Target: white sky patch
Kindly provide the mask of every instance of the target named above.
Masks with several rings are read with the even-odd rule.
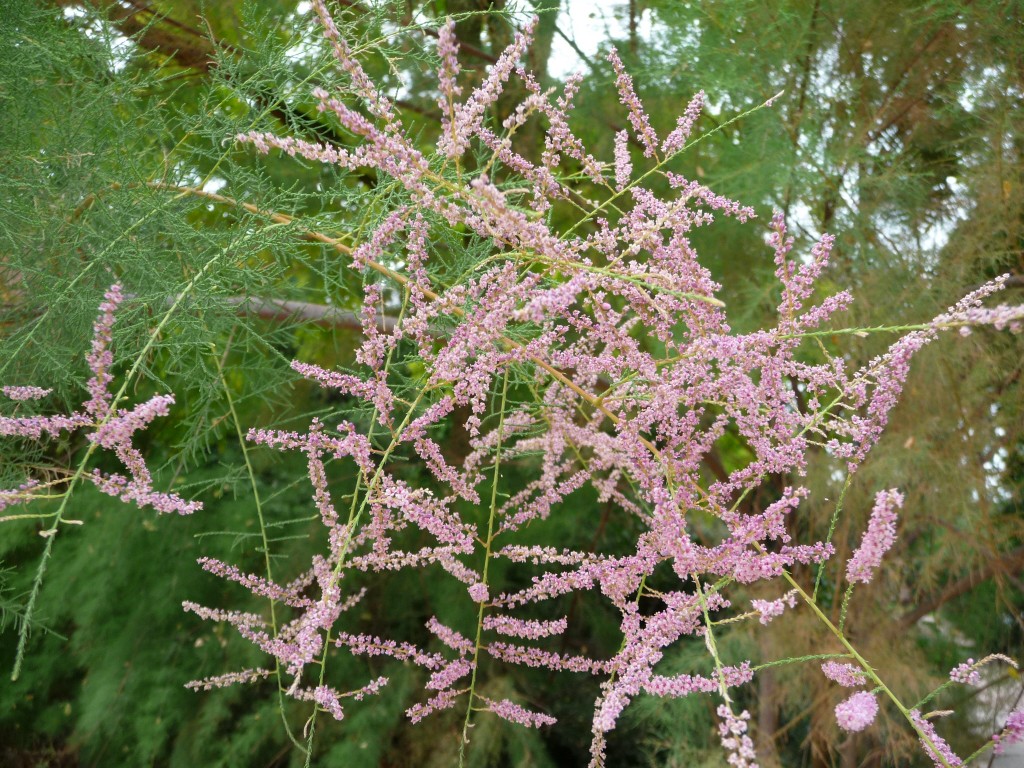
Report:
[[[70,21],[77,21],[86,37],[103,42],[108,48],[111,54],[109,61],[110,69],[115,73],[119,72],[125,68],[136,48],[135,43],[118,32],[112,25],[106,24],[97,18],[90,18],[86,11],[80,8],[66,7],[63,11],[64,18]]]
[[[204,191],[212,193],[216,193],[226,186],[227,181],[221,177],[213,176],[207,180],[203,188]]]
[[[548,69],[550,76],[556,79],[564,79],[575,72],[585,70],[586,66],[573,46],[562,35],[568,38],[591,60],[596,54],[602,43],[612,38],[624,39],[628,34],[628,20],[623,16],[617,15],[609,5],[597,3],[592,0],[565,0],[558,14],[557,26],[562,34],[555,33]],[[652,32],[652,15],[648,10],[641,14],[638,24],[638,36],[642,42],[650,39]]]

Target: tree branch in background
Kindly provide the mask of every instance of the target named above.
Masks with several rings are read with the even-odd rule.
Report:
[[[1024,545],[988,561],[984,567],[949,584],[937,594],[925,599],[913,610],[900,617],[899,623],[902,628],[907,629],[913,626],[918,621],[947,603],[969,592],[990,578],[1004,574],[1016,574],[1024,569]]]

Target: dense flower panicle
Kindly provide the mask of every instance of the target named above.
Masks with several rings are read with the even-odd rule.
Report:
[[[431,633],[435,635],[443,643],[450,648],[463,654],[469,654],[473,652],[475,644],[458,632],[450,628],[438,621],[436,617],[432,617],[427,623],[427,627]]]
[[[142,508],[151,507],[161,513],[189,514],[203,508],[201,502],[184,500],[176,494],[154,490],[151,473],[141,452],[132,445],[135,433],[145,430],[157,417],[166,416],[174,400],[173,395],[157,395],[131,409],[113,410],[113,395],[109,390],[114,377],[111,371],[114,361],[112,342],[116,312],[124,298],[121,286],[115,283],[108,289],[100,306],[100,313],[94,324],[91,348],[86,358],[91,375],[86,386],[90,396],[79,411],[53,416],[0,417],[0,436],[19,436],[37,440],[44,435],[54,437],[63,432],[92,429],[86,436],[90,442],[114,453],[128,472],[127,476],[116,473],[107,474],[97,470],[83,475],[100,491]],[[18,401],[43,397],[52,390],[23,386],[2,388],[5,394]],[[31,484],[16,491],[0,491],[0,501],[29,500]]]
[[[897,490],[879,491],[872,511],[867,530],[860,546],[853,554],[847,565],[847,577],[850,583],[867,583],[871,581],[875,571],[880,565],[882,557],[894,544],[896,537],[897,510],[903,506],[903,496]]]
[[[349,45],[337,28],[323,0],[312,0],[312,6],[324,30],[324,36],[331,45],[334,55],[342,69],[351,77],[353,89],[365,102],[370,111],[377,117],[390,124],[400,124],[393,107],[388,99],[379,93],[372,81],[352,55]]]
[[[437,32],[439,136],[429,152],[361,65],[323,0],[311,5],[346,85],[312,90],[315,107],[355,138],[349,147],[252,130],[235,137],[262,154],[275,150],[346,171],[369,169],[390,193],[368,212],[365,238],[351,249],[350,268],[364,274],[361,332],[353,370],[336,371],[296,359],[293,371],[370,417],[344,421],[315,419],[296,431],[254,427],[246,437],[254,445],[302,454],[325,546],[290,583],[281,583],[215,558],[199,558],[201,568],[270,602],[268,615],[182,603],[198,619],[225,623],[272,660],[268,664],[193,681],[186,686],[199,691],[275,678],[282,693],[342,721],[345,701],[377,694],[389,682],[384,675],[339,688],[329,660],[339,653],[419,667],[423,698],[405,712],[413,722],[462,704],[469,720],[484,711],[525,727],[551,726],[556,719],[506,699],[491,699],[480,681],[492,666],[512,665],[596,676],[601,690],[593,705],[591,764],[604,765],[605,739],[637,696],[717,695],[720,738],[732,767],[757,766],[746,711],[735,714],[728,690],[752,682],[751,661],[723,659],[715,639],[720,624],[753,617],[738,606],[749,600],[762,626],[784,615],[802,589],[772,600],[748,597],[781,593],[771,585],[795,565],[821,565],[836,552],[830,540],[795,540],[808,490],[809,458],[819,446],[856,472],[879,439],[900,396],[914,355],[945,330],[983,325],[1020,332],[1024,307],[983,305],[1006,281],[985,285],[857,371],[841,353],[804,354],[803,339],[850,307],[848,291],[818,298],[836,241],[825,233],[806,255],[797,255],[782,212],[766,228],[781,294],[772,328],[734,333],[712,274],[697,258],[694,233],[726,216],[747,222],[755,211],[665,167],[687,144],[707,99],[697,92],[662,142],[617,51],[608,54],[629,125],[614,135],[612,163],[597,161],[570,126],[569,114],[583,78],[571,76],[558,96],[524,66],[538,20],[526,24],[464,99],[454,22],[448,19]],[[113,392],[113,329],[125,295],[116,283],[104,295],[88,355],[88,399],[72,414],[0,416],[0,436],[34,439],[85,429],[88,451],[109,450],[125,472],[84,474],[101,492],[162,512],[191,513],[201,505],[154,489],[152,473],[133,440],[175,404],[169,393],[125,409]],[[375,574],[413,569],[458,589],[447,592],[470,602],[462,622],[430,616],[421,644],[356,632],[363,620],[353,614]],[[585,593],[615,615],[622,644],[607,656],[556,651],[569,623],[566,604]],[[846,566],[849,583],[868,583],[895,540],[900,493],[879,492],[863,541]],[[861,732],[878,717],[877,696],[859,690],[834,708],[841,729]],[[712,674],[659,674],[673,649],[684,643],[706,647]],[[916,709],[910,716],[936,766],[961,762]],[[569,509],[581,530],[579,549],[537,543]],[[869,676],[854,664],[826,661],[822,673],[843,687],[865,686]],[[4,385],[5,408],[25,412],[50,389]],[[0,510],[48,494],[37,479],[0,492]],[[996,752],[1024,737],[1024,714],[1014,711],[995,740]],[[950,680],[978,685],[979,668],[997,655],[953,668]],[[332,481],[332,460],[342,460],[354,480],[342,489]],[[539,158],[519,144],[535,125],[543,134]],[[565,207],[581,214],[573,227],[545,214]],[[726,467],[714,453],[726,443],[733,449]],[[617,530],[613,546],[601,534]]]
[[[683,115],[678,118],[676,126],[669,134],[662,144],[661,151],[666,155],[671,155],[681,150],[692,132],[693,128],[703,109],[706,101],[705,91],[698,91],[690,101]]]
[[[1024,710],[1018,710],[1013,712],[1008,716],[1003,730],[999,733],[993,736],[994,750],[996,754],[1003,754],[1007,746],[1019,743],[1024,742]]]
[[[459,658],[447,662],[437,671],[432,674],[424,685],[426,690],[449,690],[454,683],[472,674],[474,666],[471,662],[464,658]]]
[[[538,728],[542,726],[554,724],[558,721],[554,717],[540,713],[532,712],[506,699],[497,701],[481,696],[481,699],[486,706],[487,710],[508,721],[529,727]]]
[[[297,589],[293,588],[282,587],[258,575],[242,573],[237,567],[213,558],[204,557],[198,559],[199,565],[205,570],[228,580],[233,581],[247,588],[254,594],[275,601],[283,602],[294,607],[305,607],[313,604],[310,599],[302,596]]]
[[[38,440],[44,435],[56,436],[65,431],[70,432],[88,425],[91,420],[83,414],[76,412],[69,415],[9,417],[0,416],[0,436],[18,436]]]
[[[862,731],[875,721],[879,708],[877,698],[871,693],[862,691],[854,694],[836,706],[835,713],[837,722],[842,729],[851,732]]]
[[[292,369],[309,380],[372,407],[382,428],[363,435],[354,423],[342,423],[335,438],[316,420],[305,433],[253,429],[248,439],[268,447],[306,453],[314,501],[328,534],[328,553],[313,562],[312,578],[282,588],[217,565],[222,575],[290,607],[297,615],[272,638],[264,625],[234,616],[225,619],[297,677],[293,694],[335,714],[338,693],[298,685],[328,635],[347,653],[413,663],[425,670],[425,698],[406,712],[413,723],[460,703],[530,727],[550,724],[551,717],[481,695],[475,659],[603,676],[592,723],[592,765],[603,765],[606,735],[637,695],[727,694],[753,677],[750,662],[725,663],[714,649],[715,616],[730,607],[734,586],[775,581],[796,564],[822,564],[836,551],[831,541],[794,541],[811,453],[820,444],[855,472],[880,437],[908,374],[911,357],[944,329],[980,322],[1009,326],[1017,310],[984,313],[981,301],[1000,287],[998,281],[974,292],[923,330],[909,334],[858,371],[840,354],[809,363],[800,348],[804,334],[831,321],[853,301],[848,291],[815,298],[832,256],[833,237],[822,235],[807,257],[795,257],[783,214],[774,215],[767,235],[782,292],[774,328],[734,334],[712,278],[692,246],[693,232],[724,216],[747,222],[755,211],[661,166],[661,157],[683,150],[706,99],[699,92],[661,143],[617,53],[609,54],[630,126],[615,135],[611,176],[571,131],[568,115],[581,78],[571,78],[556,98],[522,64],[537,21],[526,26],[463,100],[453,23],[438,30],[438,90],[442,124],[434,156],[427,157],[361,68],[320,0],[314,6],[332,49],[369,116],[347,105],[341,92],[313,91],[319,106],[363,142],[345,148],[255,132],[238,137],[264,153],[273,148],[345,169],[369,168],[394,181],[395,200],[353,252],[353,269],[390,276],[404,289],[400,316],[385,332],[378,321],[394,299],[378,284],[366,281],[358,372],[337,372],[296,360]],[[346,572],[374,573],[414,568],[458,581],[478,623],[450,627],[431,617],[429,647],[346,631]],[[512,610],[534,605],[537,615],[563,615],[560,597],[587,591],[619,615],[622,646],[610,659],[556,652],[548,648],[568,620],[517,619]],[[627,521],[636,538],[613,553],[602,551],[599,538],[580,550],[534,543],[550,520],[584,497],[581,519]],[[847,566],[850,582],[867,582],[895,539],[896,490],[879,494],[864,541]],[[703,638],[714,663],[715,675],[654,673],[671,648],[686,638]],[[351,522],[342,526],[331,499],[328,458],[353,458],[359,471]],[[722,705],[720,732],[732,766],[756,765],[746,714]],[[488,255],[451,281],[446,238],[433,236],[448,227],[487,246]],[[835,709],[841,727],[858,731],[874,719],[879,705],[872,694],[861,691]],[[542,213],[567,200],[586,212],[589,232],[559,231]],[[707,480],[708,462],[723,439],[742,444],[749,458]],[[452,461],[439,437],[444,422],[458,418],[469,452]],[[763,624],[795,606],[796,592],[751,603]],[[544,147],[538,163],[516,145],[526,121],[542,126]],[[827,661],[822,672],[842,685],[861,686],[867,677],[852,665]],[[529,582],[498,584],[489,560],[503,559],[531,572]],[[791,483],[766,507],[744,504],[773,476]],[[492,121],[491,112],[514,76],[526,95]],[[579,171],[609,200],[590,201],[563,179]],[[391,370],[411,359],[418,368],[415,401]],[[394,463],[412,459],[428,471],[431,484],[420,487]],[[630,135],[653,168],[634,175]],[[495,399],[505,380],[535,401]],[[714,537],[693,523],[694,514],[717,525]],[[508,489],[505,466],[517,466],[517,486]],[[494,499],[486,529],[479,524],[488,496]],[[486,633],[521,639],[531,645],[507,643]],[[462,163],[471,149],[486,161]]]
[[[581,656],[570,656],[547,651],[538,648],[514,645],[495,641],[487,644],[484,649],[492,657],[510,663],[539,668],[596,674],[608,673],[614,668],[612,663]]]
[[[467,692],[463,690],[452,690],[448,689],[441,692],[429,698],[426,702],[417,704],[406,710],[406,715],[413,724],[418,723],[431,714],[454,707],[458,701],[459,696]]]
[[[331,714],[335,719],[340,721],[345,717],[338,696],[330,687],[321,685],[314,689],[312,696],[313,700],[322,708]]]
[[[579,89],[582,78],[582,74],[576,73],[567,78],[562,95],[553,107],[546,108],[545,113],[551,125],[545,135],[545,148],[542,154],[542,163],[550,171],[554,171],[561,163],[564,155],[579,162],[585,175],[595,184],[602,185],[604,181],[601,164],[590,154],[572,131],[568,122],[568,113],[572,108],[572,101]]]
[[[632,175],[632,165],[629,153],[627,132],[623,130],[616,133],[614,144],[614,163],[616,188],[619,192],[623,190],[629,185]]]
[[[201,501],[187,501],[175,494],[153,491],[150,486],[152,481],[147,471],[141,472],[144,466],[141,455],[136,451],[131,451],[131,461],[125,460],[126,464],[133,473],[133,477],[129,478],[116,473],[104,474],[97,470],[87,476],[97,489],[106,494],[117,498],[126,503],[133,503],[141,508],[151,507],[159,513],[187,515],[204,508]]]
[[[442,112],[450,117],[450,113],[456,96],[461,95],[462,89],[457,83],[460,67],[457,56],[458,52],[458,42],[455,35],[455,20],[449,19],[439,28],[437,50],[441,65],[438,71],[438,84],[441,97],[438,101],[438,105]]]
[[[516,34],[513,43],[502,53],[491,67],[480,86],[472,92],[466,102],[455,106],[454,113],[450,126],[443,124],[442,137],[438,145],[441,152],[452,158],[462,155],[468,148],[470,139],[481,127],[486,110],[496,102],[518,61],[523,55],[531,41],[537,21],[535,17],[524,31]]]
[[[567,627],[567,617],[552,621],[515,619],[511,617],[498,615],[485,616],[482,627],[485,629],[492,630],[504,635],[532,639],[537,639],[564,633]]]
[[[110,450],[115,450],[120,446],[129,442],[133,434],[146,428],[155,418],[166,416],[169,412],[170,407],[175,401],[173,395],[157,396],[129,411],[122,408],[116,416],[110,415],[89,437],[90,441]]]
[[[47,388],[43,388],[31,386],[3,386],[0,390],[8,398],[15,401],[23,401],[40,399],[50,394],[54,390]]]
[[[632,78],[626,70],[616,50],[612,48],[608,55],[608,61],[612,63],[616,76],[616,85],[618,89],[620,102],[627,108],[629,120],[637,137],[644,149],[644,157],[652,157],[656,155],[657,137],[652,127],[648,116],[635,91]]]
[[[110,406],[112,396],[108,390],[113,378],[110,370],[113,364],[113,354],[111,350],[113,326],[116,318],[115,314],[123,299],[123,293],[120,285],[115,283],[106,293],[104,302],[100,304],[100,314],[93,327],[94,333],[91,351],[87,356],[87,362],[92,375],[87,385],[91,398],[84,406],[86,412],[96,420],[102,420]]]
[[[866,684],[867,680],[866,676],[862,670],[851,664],[838,662],[830,660],[823,663],[821,668],[826,677],[846,687],[857,687]]]
[[[730,707],[726,705],[720,705],[716,711],[721,721],[718,726],[723,748],[728,752],[727,761],[734,768],[757,768],[756,756],[752,739],[747,733],[750,716],[748,711],[743,711],[738,716],[734,714]]]
[[[921,738],[920,741],[925,752],[932,760],[936,768],[959,768],[963,764],[961,759],[954,753],[945,740],[938,736],[932,722],[924,718],[918,710],[914,709],[910,713],[911,720],[927,738]]]
[[[489,598],[489,591],[485,582],[478,582],[470,586],[467,591],[470,597],[474,602],[481,603],[487,602]]]
[[[652,676],[648,682],[644,684],[644,690],[651,695],[678,697],[699,693],[712,693],[721,690],[723,686],[727,688],[745,685],[753,679],[753,673],[747,661],[737,667],[724,666],[717,671],[715,678],[698,675],[681,674],[669,677],[658,675]]]

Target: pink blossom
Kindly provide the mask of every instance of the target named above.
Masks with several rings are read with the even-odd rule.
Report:
[[[859,548],[854,552],[847,565],[847,578],[852,583],[866,583],[870,582],[884,555],[892,546],[896,538],[896,511],[903,505],[903,496],[896,490],[878,492],[865,535]]]
[[[962,764],[962,760],[954,753],[945,740],[938,736],[932,722],[924,718],[917,709],[910,711],[911,720],[927,738],[919,738],[922,746],[937,768],[959,768]]]
[[[614,144],[614,162],[616,189],[621,191],[627,187],[630,182],[632,174],[632,165],[629,153],[627,132],[623,130],[616,133]]]
[[[40,399],[50,394],[54,390],[47,388],[47,389],[31,386],[5,386],[0,389],[6,397],[12,400],[19,401],[33,400]]]
[[[609,55],[630,125],[614,137],[613,180],[570,128],[568,115],[581,80],[572,77],[557,97],[522,65],[535,26],[528,24],[463,100],[453,23],[438,31],[440,135],[430,156],[363,71],[321,0],[314,6],[329,45],[364,111],[322,87],[312,91],[317,104],[356,138],[352,145],[338,146],[258,132],[238,137],[261,152],[276,150],[347,170],[370,169],[396,191],[354,249],[350,265],[365,274],[360,343],[353,369],[339,372],[296,360],[296,373],[375,412],[373,432],[354,421],[332,428],[316,419],[304,430],[253,429],[251,442],[305,454],[314,505],[325,528],[326,548],[298,581],[282,586],[211,560],[203,566],[292,611],[276,634],[256,616],[192,608],[204,618],[224,620],[296,677],[321,654],[327,637],[348,654],[389,657],[425,669],[425,698],[406,712],[414,722],[460,703],[530,727],[548,723],[549,716],[482,695],[476,679],[492,667],[515,665],[602,676],[592,722],[594,765],[602,762],[606,736],[636,697],[712,694],[751,682],[751,662],[715,659],[715,675],[656,673],[673,646],[695,640],[713,650],[713,629],[744,586],[776,581],[795,565],[820,565],[836,552],[831,540],[793,540],[802,530],[810,457],[820,445],[855,472],[878,442],[908,377],[912,357],[943,330],[979,323],[1012,327],[1019,311],[982,305],[1003,283],[988,284],[857,371],[843,354],[804,355],[800,343],[851,305],[848,291],[816,299],[832,257],[833,237],[823,234],[807,254],[796,254],[782,214],[775,214],[766,234],[781,295],[770,327],[734,333],[711,272],[698,259],[694,232],[725,216],[747,222],[755,211],[658,165],[634,180],[630,140],[649,158],[682,150],[706,100],[699,92],[661,144],[616,52]],[[452,579],[478,621],[456,628],[430,618],[428,646],[346,631],[346,611],[362,594],[344,594],[351,572],[368,573],[424,568],[424,579]],[[585,593],[614,613],[622,642],[608,658],[554,651],[568,620],[516,617],[560,615],[548,602]],[[850,583],[868,582],[895,541],[900,493],[879,493],[863,541],[847,565]],[[595,524],[637,533],[607,551],[596,545],[572,550],[542,538],[552,519],[574,505]],[[731,765],[755,765],[747,714],[721,706],[719,731]],[[329,476],[331,459],[351,459],[357,473],[351,518],[336,511]],[[878,714],[877,698],[862,690],[835,708],[840,727],[860,731]],[[447,279],[451,227],[488,254],[454,280]],[[724,438],[743,446],[737,461],[708,482],[708,462]],[[384,330],[380,321],[392,295],[368,273],[384,273],[401,288],[401,317]],[[586,233],[539,214],[567,201],[585,211]],[[513,140],[528,119],[543,131],[545,149],[533,160]],[[841,685],[860,686],[867,677],[853,665],[829,661],[822,672]],[[751,603],[764,624],[796,604],[793,593]],[[331,711],[343,695],[296,684],[289,694]],[[465,435],[469,454],[456,463],[441,438],[446,421]],[[782,476],[791,482],[767,506],[739,504]],[[493,110],[515,76],[522,96],[498,117]],[[125,430],[147,422],[147,410],[111,415]],[[515,563],[515,586],[497,580],[494,558]],[[68,427],[66,422],[42,420],[17,426],[50,434]],[[496,420],[496,395],[507,381],[518,391]],[[579,171],[593,183],[593,192],[563,181]],[[414,387],[393,373],[407,363],[417,372]],[[495,492],[490,517],[481,501],[485,489]],[[429,473],[405,472],[404,461],[415,462]],[[143,474],[126,447],[123,460]],[[514,465],[514,491],[504,472]],[[482,161],[462,161],[472,150]]]
[[[656,153],[657,137],[650,123],[649,118],[634,89],[632,77],[628,74],[616,50],[612,48],[608,55],[608,59],[612,64],[616,74],[616,84],[618,88],[620,102],[627,107],[629,120],[637,136],[644,148],[644,157],[653,157]]]
[[[489,711],[508,721],[529,727],[538,728],[545,725],[552,725],[557,722],[556,718],[540,713],[532,712],[506,699],[495,701],[481,696]]]
[[[871,693],[862,691],[854,694],[836,706],[835,713],[837,722],[842,729],[851,732],[862,731],[874,721],[879,709],[876,697]]]
[[[951,681],[969,685],[979,685],[981,682],[981,676],[977,665],[973,659],[969,659],[951,670],[949,677]]]
[[[1024,741],[1024,710],[1018,710],[1013,712],[1008,716],[1003,729],[1000,733],[993,736],[994,746],[994,750],[996,754],[1003,754],[1007,746]]]
[[[796,591],[791,591],[781,598],[770,601],[756,599],[751,601],[752,606],[759,615],[759,620],[761,624],[765,625],[769,624],[772,620],[782,614],[786,607],[793,608],[796,606]]]
[[[666,138],[661,147],[662,152],[667,155],[671,155],[681,150],[691,133],[694,125],[705,105],[706,97],[704,91],[698,91],[690,101],[683,115],[678,118],[676,127]]]
[[[505,635],[533,639],[562,634],[567,629],[567,618],[563,618],[553,621],[547,621],[516,619],[507,616],[491,615],[484,618],[483,628],[495,631]]]
[[[826,677],[846,687],[857,687],[866,684],[866,676],[862,670],[851,664],[838,662],[830,660],[822,663],[821,668]]]
[[[485,603],[489,598],[489,592],[486,583],[478,582],[469,587],[468,592],[470,597],[474,602],[481,603]]]
[[[723,704],[718,707],[717,713],[721,721],[718,727],[723,747],[728,753],[727,762],[734,768],[757,768],[756,756],[752,739],[747,733],[750,716],[747,711],[743,711],[738,716],[734,714],[729,706]]]
[[[202,508],[201,502],[184,500],[176,494],[154,490],[152,476],[142,454],[133,444],[134,434],[145,429],[158,417],[166,416],[174,400],[173,395],[157,395],[131,409],[113,411],[114,401],[110,389],[114,359],[112,348],[113,330],[117,310],[124,298],[121,286],[115,283],[108,289],[100,306],[100,313],[94,324],[91,348],[86,358],[91,375],[86,386],[90,396],[79,411],[53,416],[0,417],[0,436],[19,436],[37,440],[44,435],[54,436],[87,428],[92,430],[86,437],[92,443],[112,452],[128,472],[127,476],[117,473],[105,474],[96,469],[84,476],[100,491],[142,508],[151,507],[161,513],[189,514]],[[5,387],[4,392],[16,400],[42,397],[50,391],[35,387]],[[0,509],[8,499],[30,499],[24,492],[29,486],[23,485],[18,492],[0,490]]]

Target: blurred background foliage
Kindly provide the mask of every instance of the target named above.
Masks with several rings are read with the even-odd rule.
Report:
[[[250,482],[241,438],[249,426],[303,427],[316,414],[366,416],[294,378],[289,359],[352,366],[362,279],[336,250],[303,237],[310,228],[355,244],[371,229],[390,191],[387,180],[246,150],[230,140],[238,131],[269,130],[345,145],[352,140],[314,110],[311,88],[337,79],[305,3],[269,0],[205,3],[194,0],[3,0],[0,22],[0,381],[57,386],[58,401],[80,403],[90,329],[102,293],[116,277],[133,297],[118,317],[116,359],[132,361],[168,300],[191,284],[190,297],[131,383],[133,398],[173,390],[179,404],[147,432],[145,450],[165,486],[205,502],[206,510],[186,520],[156,517],[82,489],[73,506],[82,527],[62,530],[46,575],[21,679],[0,685],[0,764],[7,766],[281,766],[301,764],[270,685],[194,694],[183,683],[261,661],[233,633],[181,613],[181,600],[260,611],[248,594],[200,571],[194,558],[213,555],[258,571],[263,559],[254,510],[256,492],[271,528],[271,554],[283,574],[319,547],[303,462],[264,450],[248,451],[258,483]],[[340,0],[330,4],[370,73],[398,102],[426,146],[438,135],[432,32],[444,15],[456,14],[467,84],[479,76],[531,14],[541,18],[529,63],[551,86],[575,68],[587,75],[573,115],[575,129],[599,158],[611,158],[613,133],[625,123],[604,53],[618,47],[659,130],[666,132],[696,90],[706,90],[710,106],[697,125],[702,133],[783,91],[771,106],[717,132],[681,158],[677,170],[757,209],[760,223],[720,222],[692,239],[723,288],[733,327],[747,330],[770,320],[777,290],[764,237],[772,209],[782,210],[804,248],[826,230],[837,235],[836,255],[821,292],[850,287],[858,301],[844,319],[852,327],[928,320],[978,284],[1008,271],[1015,302],[1024,295],[1024,9],[1017,0],[707,1],[403,0],[386,4]],[[1001,651],[1022,661],[1024,436],[1020,338],[981,330],[962,340],[945,339],[920,355],[888,434],[849,489],[836,537],[839,555],[822,582],[825,595],[862,529],[875,491],[897,485],[908,495],[898,541],[881,578],[856,596],[848,622],[859,649],[908,701],[925,694],[962,660]],[[885,718],[863,735],[839,735],[831,711],[843,693],[811,665],[764,669],[740,701],[751,710],[762,766],[924,765],[904,723]],[[453,715],[411,728],[402,713],[420,697],[415,670],[338,658],[338,670],[394,676],[386,695],[352,706],[344,723],[325,725],[314,764],[354,766],[451,766],[461,725]],[[513,668],[488,678],[489,695],[517,697],[559,717],[559,725],[537,733],[482,719],[468,752],[471,766],[585,765],[596,681]],[[611,766],[723,766],[710,699],[636,702],[609,743]],[[458,625],[460,605],[417,571],[373,578],[354,630],[428,641],[423,622],[432,614]],[[33,525],[14,521],[0,527],[0,661],[9,666],[41,542]],[[1021,683],[999,670],[980,692],[953,687],[935,703],[959,712],[942,730],[963,754],[994,732]],[[738,627],[724,639],[723,657],[757,663],[831,649],[821,631],[799,612],[779,627]],[[40,471],[69,472],[84,443],[76,436],[37,447],[6,439],[0,449],[0,487],[9,488]],[[578,497],[551,518],[567,547],[584,540],[610,552],[622,544],[595,500]],[[563,650],[609,655],[620,639],[600,607],[574,602]],[[826,529],[842,484],[832,463],[812,465],[813,496],[794,525],[797,538]],[[856,366],[882,351],[894,335],[822,339]],[[711,478],[742,461],[743,445],[724,441],[707,466]],[[664,664],[671,673],[700,669],[701,648],[683,645]],[[780,476],[749,504],[753,512],[774,500],[788,481]],[[451,457],[465,450],[464,437],[453,431],[443,444]],[[521,152],[537,155],[539,131],[521,134]],[[204,189],[228,200],[178,193],[170,186]],[[300,301],[315,323],[276,303]],[[269,222],[260,211],[278,211],[297,220]],[[284,718],[301,729],[302,713],[285,708]],[[507,113],[516,105],[514,90],[498,106]]]

